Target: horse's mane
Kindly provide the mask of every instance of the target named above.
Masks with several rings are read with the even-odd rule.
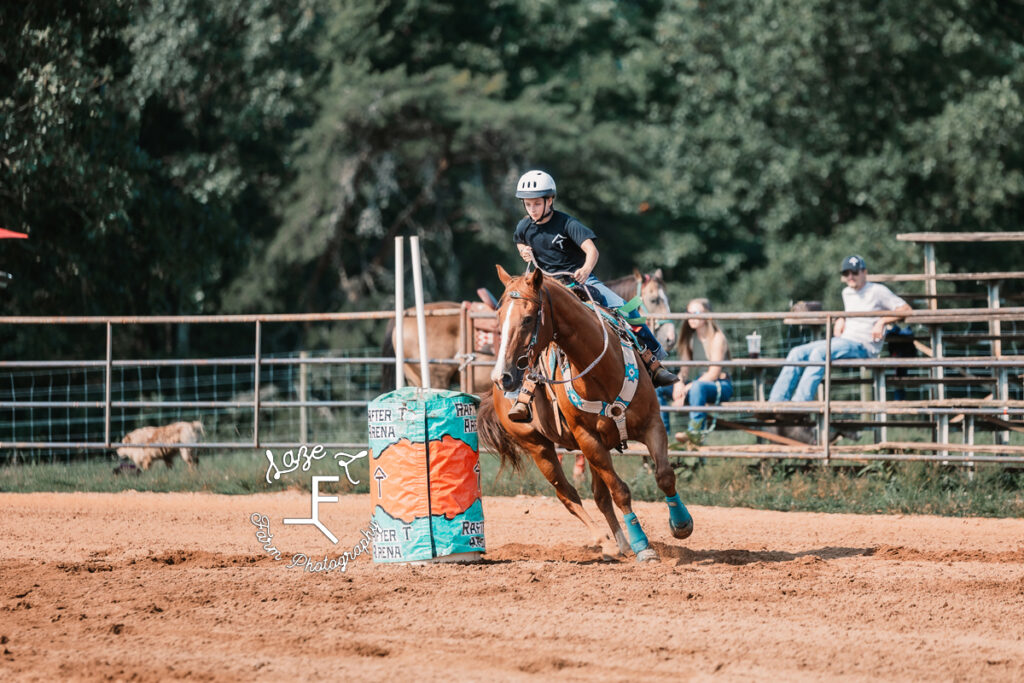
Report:
[[[544,273],[542,281],[541,288],[546,287],[556,287],[560,288],[568,293],[573,295],[573,298],[579,299],[580,295],[576,293],[583,290],[571,289],[555,277],[545,274]],[[509,284],[518,286],[528,275],[521,275],[519,276],[513,276]],[[499,300],[498,305],[499,309],[504,302],[508,293],[509,287],[507,285]]]

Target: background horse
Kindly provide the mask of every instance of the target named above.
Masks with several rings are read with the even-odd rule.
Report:
[[[647,317],[657,319],[648,321],[650,329],[666,351],[671,351],[676,346],[677,334],[673,320],[658,319],[658,315],[663,315],[671,312],[662,272],[659,267],[652,273],[643,273],[635,269],[632,275],[605,282],[608,287],[628,302],[638,295],[642,298],[643,306],[641,310]]]
[[[428,360],[448,359],[465,360],[458,357],[462,350],[461,317],[458,313],[425,317],[426,344]],[[418,332],[415,308],[405,310],[403,321],[404,351],[407,358],[419,358]],[[448,389],[457,379],[460,363],[435,363],[429,365],[430,383],[433,388]],[[482,302],[439,301],[424,305],[426,311],[453,309],[469,306],[472,313],[492,310]],[[472,366],[471,390],[478,394],[489,390],[491,383],[489,378],[490,366]],[[395,356],[395,324],[393,320],[387,324],[381,356]],[[418,361],[404,364],[405,382],[411,386],[423,386],[420,377],[420,366]],[[381,391],[389,391],[395,387],[395,366],[393,362],[382,366]],[[494,355],[485,351],[477,344],[474,330],[474,352],[476,361],[493,361]],[[478,329],[489,323],[493,326],[493,321],[470,318],[470,322]]]
[[[604,283],[627,301],[638,295],[642,297],[644,307],[651,317],[670,313],[670,308],[661,268],[646,274],[635,269],[633,274]],[[428,359],[449,359],[466,360],[458,357],[462,351],[460,314],[425,317]],[[474,327],[472,333],[474,361],[493,362],[496,343],[486,336],[494,334],[495,324],[491,318],[468,318]],[[435,388],[447,388],[458,383],[459,363],[431,363],[429,367],[431,386]],[[415,308],[405,310],[403,326],[405,355],[411,358],[419,356]],[[671,320],[660,319],[651,326],[652,331],[666,350],[676,347],[676,329]],[[488,393],[491,387],[490,366],[472,366],[471,391],[477,394]],[[424,305],[426,310],[458,309],[467,305],[472,313],[487,312],[492,308],[483,302],[468,302],[442,301]],[[389,321],[381,351],[383,357],[395,356],[395,321]],[[382,367],[381,390],[387,392],[395,387],[395,364],[386,364]],[[406,382],[413,386],[421,386],[419,362],[404,365]]]
[[[615,472],[610,451],[629,438],[643,442],[656,464],[656,480],[669,506],[671,534],[680,539],[692,534],[693,521],[675,490],[675,473],[667,458],[667,438],[654,388],[637,352],[620,341],[616,333],[571,291],[538,270],[520,277],[511,277],[500,265],[497,269],[505,290],[497,316],[501,331],[495,366],[491,376],[494,386],[478,412],[478,428],[481,441],[499,453],[503,463],[521,470],[521,455],[528,453],[568,510],[582,521],[607,556],[632,549],[640,562],[658,559],[632,510],[630,489]],[[610,535],[599,530],[582,505],[578,492],[568,481],[555,453],[557,447],[582,451],[591,468],[594,499],[609,525]],[[533,400],[533,416],[530,423],[513,422],[506,416],[511,405],[504,393],[519,390],[527,371],[533,371],[550,368],[547,384],[539,384]],[[612,503],[623,513],[628,543],[615,514]],[[555,355],[557,349],[564,355],[564,362]]]

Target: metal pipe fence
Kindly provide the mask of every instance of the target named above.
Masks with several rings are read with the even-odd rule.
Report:
[[[8,414],[9,422],[0,425],[0,460],[16,461],[18,452],[60,449],[85,452],[110,450],[125,445],[117,435],[131,423],[145,418],[148,408],[201,416],[212,411],[235,419],[234,439],[223,438],[230,425],[202,443],[148,444],[157,447],[189,447],[205,449],[249,449],[293,447],[305,440],[306,426],[296,434],[260,420],[279,411],[299,411],[301,424],[309,424],[311,411],[326,415],[335,410],[365,411],[373,385],[364,385],[361,396],[339,396],[334,387],[319,399],[306,394],[281,399],[268,390],[282,383],[270,374],[277,369],[288,373],[288,382],[308,387],[311,368],[375,367],[396,362],[394,358],[372,355],[354,357],[333,353],[321,356],[276,357],[263,355],[263,326],[267,323],[322,323],[394,319],[392,310],[347,313],[195,316],[139,316],[1,317],[0,325],[103,325],[105,338],[103,358],[74,360],[16,359],[0,361],[0,369],[8,374],[9,396],[0,391],[0,415]],[[711,414],[764,412],[813,415],[826,436],[834,419],[845,413],[868,414],[884,418],[905,415],[928,416],[938,425],[935,442],[922,442],[922,448],[935,454],[910,453],[906,442],[886,453],[885,443],[835,447],[824,435],[817,447],[780,449],[764,443],[670,451],[672,456],[793,458],[817,460],[938,460],[944,462],[1024,462],[1024,445],[1013,443],[1024,428],[1013,420],[1024,413],[1020,382],[1010,382],[1024,371],[1024,354],[942,357],[942,326],[999,320],[1013,322],[1024,321],[1024,308],[915,310],[905,317],[905,323],[924,326],[937,357],[790,362],[783,357],[735,358],[715,364],[756,375],[785,365],[825,367],[823,400],[801,404],[773,404],[762,401],[736,401],[718,406],[664,406],[665,413],[707,412]],[[154,324],[252,324],[252,355],[220,358],[119,358],[112,340],[118,326]],[[940,389],[924,401],[885,401],[878,401],[833,399],[834,372],[868,372],[884,377],[887,370],[925,370]],[[663,319],[713,318],[720,323],[745,324],[755,321],[831,327],[836,317],[875,316],[822,310],[815,312],[668,314]],[[996,389],[987,399],[950,398],[941,391],[944,370],[966,373],[982,370],[993,373]],[[43,370],[68,372],[65,397],[35,398],[35,386],[27,399],[18,393],[16,374]],[[366,448],[363,416],[320,441],[327,448]],[[195,374],[195,397],[167,399],[160,370],[191,371]],[[126,398],[123,384],[118,392],[116,376],[155,370],[156,386],[147,397],[143,379],[138,380],[138,396]],[[973,444],[974,417],[1000,420],[996,444]],[[205,381],[210,395],[223,393],[224,377],[216,372],[231,369],[233,387],[243,386],[245,397],[203,397],[198,387]],[[971,444],[951,444],[948,431],[951,418],[971,426]],[[488,362],[463,358],[433,358],[428,362],[461,366],[463,375]],[[27,412],[47,411],[47,429],[23,425]],[[98,418],[102,419],[102,436],[72,437],[89,432],[79,426]],[[667,361],[669,367],[706,367],[706,361]],[[83,397],[72,397],[75,372],[83,377]],[[462,308],[428,311],[426,315],[467,315]],[[90,398],[91,387],[98,385],[98,395]],[[898,420],[882,429],[899,429]],[[54,434],[64,424],[63,438]],[[470,312],[468,319],[487,316]],[[98,373],[96,381],[89,382],[90,373]]]

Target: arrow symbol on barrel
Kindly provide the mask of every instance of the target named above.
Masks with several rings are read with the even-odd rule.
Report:
[[[482,492],[481,483],[481,470],[478,462],[474,467],[473,470],[476,474],[478,485],[478,492]]]
[[[378,466],[373,474],[373,478],[377,481],[378,487],[378,498],[382,498],[382,491],[381,486],[384,479],[388,478],[388,475],[384,472],[380,466]]]

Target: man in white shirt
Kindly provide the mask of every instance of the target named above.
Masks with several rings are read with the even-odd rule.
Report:
[[[881,350],[886,326],[902,318],[911,308],[905,301],[882,284],[867,282],[867,265],[862,257],[855,255],[844,258],[841,267],[841,276],[846,285],[842,293],[845,312],[890,311],[893,315],[877,317],[862,317],[840,318],[835,322],[831,350],[831,359],[878,357]],[[771,389],[769,400],[773,402],[788,401],[815,401],[817,387],[824,376],[824,365],[800,367],[785,366]],[[818,340],[793,348],[786,357],[790,361],[824,362],[826,355],[826,340]]]

